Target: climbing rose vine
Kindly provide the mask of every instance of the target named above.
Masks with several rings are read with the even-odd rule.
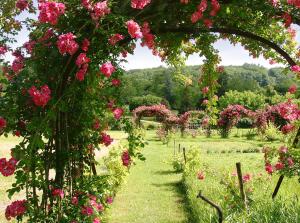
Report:
[[[133,53],[138,42],[147,47],[162,60],[176,68],[176,75],[180,74],[184,59],[190,54],[197,53],[205,58],[199,79],[199,91],[205,102],[207,117],[202,121],[208,126],[215,124],[218,78],[222,73],[218,67],[220,59],[212,45],[218,40],[226,38],[233,44],[239,42],[254,56],[262,55],[267,59],[287,64],[298,78],[300,71],[296,48],[293,43],[294,33],[290,28],[292,23],[297,22],[294,11],[299,7],[298,1],[277,1],[248,5],[248,1],[241,1],[236,5],[216,0],[180,0],[168,1],[134,0],[129,1],[113,0],[94,1],[88,0],[39,0],[36,10],[32,0],[4,0],[5,11],[0,4],[0,9],[3,13],[0,20],[0,59],[1,63],[0,94],[0,133],[7,136],[12,133],[16,137],[20,137],[20,143],[11,149],[11,158],[0,160],[1,173],[5,176],[15,175],[16,181],[8,191],[10,197],[19,191],[25,193],[26,200],[12,202],[6,209],[6,219],[15,218],[19,221],[40,222],[101,222],[103,213],[114,200],[116,189],[121,183],[111,175],[103,177],[97,175],[95,150],[111,145],[114,141],[108,131],[111,126],[119,126],[128,133],[128,144],[115,159],[105,160],[107,166],[126,169],[131,166],[135,157],[142,158],[138,149],[143,146],[142,135],[135,129],[130,120],[125,117],[120,98],[123,97],[120,87],[124,70],[122,66],[128,54]],[[135,111],[135,120],[139,121],[140,117],[156,114],[165,121],[166,127],[173,122],[185,127],[190,114],[175,117],[166,107],[159,105],[152,108],[140,108]],[[287,132],[294,129],[296,139],[300,137],[293,105],[280,107],[280,114],[285,121],[292,120],[281,130]],[[10,46],[14,41],[14,37],[23,26],[29,28],[29,40],[22,46]],[[37,19],[16,20],[27,16],[23,12],[36,14]],[[2,59],[8,54],[12,54],[12,63],[6,62]],[[269,163],[272,167],[282,170],[282,164]],[[291,155],[286,160],[291,157],[296,169],[298,160]],[[294,145],[288,148],[289,153],[293,154]],[[241,37],[234,27],[246,35]],[[260,45],[261,38],[265,44]],[[288,165],[284,159],[284,167]]]

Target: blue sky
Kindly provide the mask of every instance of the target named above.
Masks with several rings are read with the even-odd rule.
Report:
[[[230,41],[224,40],[220,40],[215,44],[215,48],[219,50],[219,54],[222,60],[221,65],[227,66],[228,65],[243,65],[244,63],[248,63],[257,64],[269,68],[273,67],[277,67],[281,64],[270,65],[268,60],[266,60],[262,57],[257,58],[255,59],[250,56],[249,55],[248,51],[243,48],[240,44],[233,45],[228,42]],[[148,48],[137,47],[134,54],[127,57],[129,62],[126,66],[125,65],[126,69],[131,69],[148,68],[160,66],[166,66],[160,60],[160,58],[153,56],[150,50],[146,49]],[[202,63],[202,59],[198,55],[194,54],[189,57],[185,65],[197,65]],[[292,26],[297,32],[296,39],[299,44],[300,42],[300,27],[296,26]]]
[[[215,45],[216,49],[218,49],[222,60],[221,65],[241,65],[245,63],[249,63],[261,65],[268,68],[278,66],[278,64],[274,65],[270,65],[268,61],[261,57],[253,59],[248,53],[241,45],[237,44],[235,46],[231,45],[228,41],[224,40],[219,40]],[[166,64],[162,63],[159,57],[155,57],[149,49],[145,47],[141,47],[138,43],[137,47],[133,55],[127,55],[128,63],[123,65],[126,70],[133,69],[151,68],[161,66],[166,66]],[[21,45],[28,40],[28,32],[24,28],[16,38],[18,43],[12,46],[14,48]],[[186,62],[186,65],[197,65],[202,64],[202,59],[197,55],[195,54],[190,56]],[[300,27],[293,26],[297,31],[297,42],[300,43]],[[29,15],[25,12],[20,15],[18,19],[22,20]],[[12,61],[13,57],[8,54],[5,59],[11,61]],[[32,19],[37,17],[35,15],[31,15]]]

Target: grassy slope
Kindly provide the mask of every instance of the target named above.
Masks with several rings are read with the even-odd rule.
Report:
[[[181,175],[174,173],[171,166],[167,162],[172,155],[172,149],[168,148],[154,138],[154,133],[152,132],[147,134],[147,138],[150,142],[143,152],[147,159],[146,162],[138,162],[137,165],[131,168],[131,172],[124,187],[120,190],[110,211],[108,219],[109,223],[175,223],[181,223],[188,222],[184,208],[185,204],[184,205],[182,194],[180,191],[180,185]]]

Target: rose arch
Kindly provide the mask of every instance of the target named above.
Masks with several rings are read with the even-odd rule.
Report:
[[[300,25],[299,1],[261,0],[111,0],[104,1],[88,0],[60,0],[55,1],[43,0],[36,1],[26,0],[5,0],[1,6],[0,35],[0,55],[11,52],[14,58],[12,64],[2,62],[1,96],[0,103],[0,128],[1,134],[13,133],[23,138],[21,143],[12,149],[11,159],[0,159],[0,170],[3,175],[15,175],[16,182],[9,191],[9,196],[21,191],[26,192],[26,200],[13,202],[7,209],[6,217],[9,219],[15,217],[19,220],[29,219],[29,222],[67,222],[100,221],[102,204],[109,200],[109,187],[104,186],[110,183],[92,170],[96,162],[93,151],[111,143],[112,139],[106,132],[109,126],[117,122],[121,123],[124,130],[128,132],[128,145],[121,158],[126,165],[133,157],[142,157],[138,150],[144,144],[129,120],[122,116],[123,110],[117,99],[123,96],[119,93],[120,77],[125,73],[120,65],[133,50],[138,39],[156,55],[177,69],[179,74],[186,57],[195,52],[205,57],[205,63],[202,68],[204,74],[199,81],[203,92],[207,97],[207,111],[213,117],[215,112],[213,108],[217,100],[214,94],[217,88],[216,80],[220,71],[218,67],[220,59],[212,44],[221,39],[227,39],[233,44],[240,43],[255,57],[262,55],[267,58],[284,64],[299,76],[300,70],[297,51],[290,26],[293,22]],[[30,40],[14,51],[9,46],[21,26],[14,16],[27,11],[38,14],[38,21],[29,20],[21,22],[30,28]],[[298,125],[290,150],[298,148],[300,133]],[[90,215],[91,207],[85,205],[88,200],[92,200],[97,214]],[[75,206],[78,201],[81,205]],[[49,176],[54,172],[54,177]]]

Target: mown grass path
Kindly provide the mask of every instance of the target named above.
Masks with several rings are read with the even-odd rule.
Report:
[[[138,161],[136,165],[132,167],[126,183],[118,193],[112,206],[108,214],[107,222],[110,223],[185,223],[189,222],[185,210],[184,196],[181,192],[181,186],[180,182],[181,178],[181,174],[177,174],[173,172],[172,166],[167,162],[171,160],[173,150],[169,147],[163,146],[161,142],[156,140],[153,133],[147,132],[147,139],[149,143],[142,151],[147,160],[144,162]]]

